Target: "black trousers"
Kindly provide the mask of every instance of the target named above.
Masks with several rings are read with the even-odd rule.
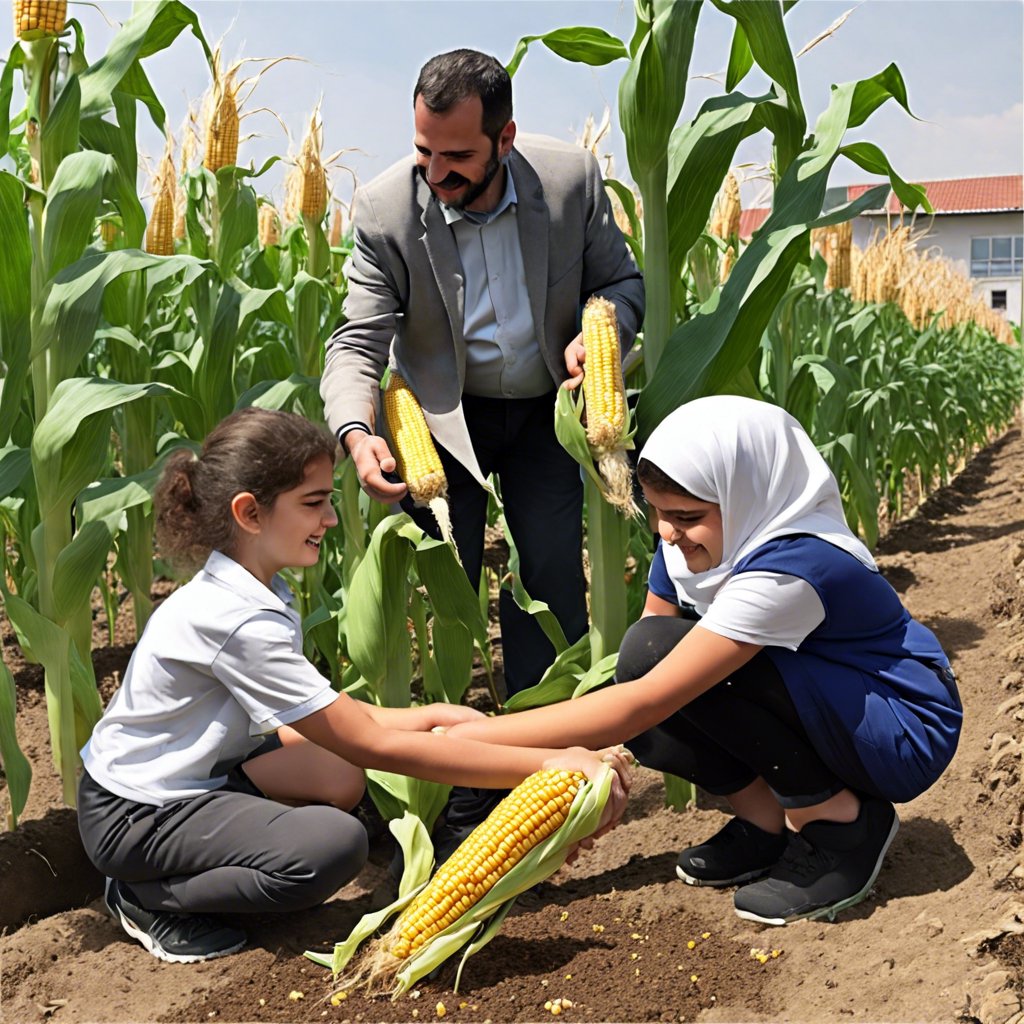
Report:
[[[782,807],[800,808],[817,804],[847,787],[822,761],[802,723],[782,678],[763,650],[729,678],[717,684],[656,726],[625,743],[642,765],[687,779],[714,795],[731,795],[760,777],[766,780]],[[691,619],[651,615],[634,623],[628,630],[619,651],[615,681],[633,680],[647,673],[669,653],[697,622]]]
[[[143,908],[181,913],[241,913],[301,910],[320,904],[359,873],[369,853],[366,830],[354,816],[328,805],[287,806],[265,797],[239,768],[233,769],[225,787],[203,795],[158,807],[122,798],[106,790],[85,772],[80,780],[78,800],[79,827],[87,855],[100,872],[127,883]]]
[[[582,519],[583,491],[579,466],[558,442],[554,430],[554,393],[537,398],[499,399],[464,395],[463,408],[475,454],[485,476],[494,473],[498,476],[506,521],[519,553],[522,583],[530,597],[546,602],[560,623],[570,645],[588,630],[585,579],[582,564]],[[510,695],[535,684],[554,659],[554,649],[535,620],[517,606],[509,591],[503,588],[498,602],[506,692]],[[482,567],[488,495],[457,460],[439,446],[439,453],[447,478],[454,539],[471,584],[478,586]],[[408,496],[401,505],[430,536],[439,537],[438,527],[429,509],[415,508]]]

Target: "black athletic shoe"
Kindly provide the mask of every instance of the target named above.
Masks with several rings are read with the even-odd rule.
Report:
[[[109,914],[121,925],[128,935],[140,942],[152,955],[167,962],[188,963],[203,961],[221,957],[241,950],[246,944],[245,932],[220,924],[215,917],[146,910],[136,905],[129,890],[123,882],[107,878],[104,897]]]
[[[790,833],[789,843],[781,859],[765,878],[740,888],[733,898],[738,917],[773,925],[782,925],[794,920],[826,917],[833,921],[836,913],[859,902],[867,896],[879,872],[885,854],[899,827],[899,820],[891,803],[876,799],[864,799],[857,819],[849,824],[815,820],[796,833]]]
[[[781,857],[786,846],[785,832],[774,835],[739,817],[732,817],[720,831],[702,844],[685,849],[679,855],[676,871],[679,878],[691,885],[720,887],[741,883],[761,876]]]

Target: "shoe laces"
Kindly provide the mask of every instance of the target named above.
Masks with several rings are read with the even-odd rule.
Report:
[[[835,858],[828,852],[814,845],[798,833],[793,833],[790,837],[779,863],[780,872],[799,878],[808,878],[816,876],[832,867]]]

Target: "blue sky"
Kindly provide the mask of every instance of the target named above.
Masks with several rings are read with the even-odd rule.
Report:
[[[433,54],[464,45],[484,50],[507,62],[519,37],[575,24],[596,25],[628,40],[634,23],[632,2],[616,0],[345,0],[192,0],[210,42],[220,41],[227,58],[297,56],[303,60],[277,64],[264,75],[246,107],[252,111],[242,129],[260,136],[244,145],[240,162],[261,162],[270,154],[294,151],[313,107],[321,96],[326,152],[352,147],[341,161],[364,181],[411,152],[411,92],[420,65]],[[826,107],[830,84],[867,77],[894,61],[904,73],[917,122],[891,101],[850,138],[867,138],[881,145],[904,178],[921,179],[1021,172],[1024,167],[1023,3],[1013,0],[802,0],[786,17],[791,44],[798,50],[849,11],[839,30],[797,60],[803,99],[811,121]],[[629,177],[614,108],[624,61],[600,69],[565,62],[535,43],[513,81],[518,128],[571,140],[591,112],[599,118],[607,104],[612,108],[612,132],[606,144],[618,176]],[[182,34],[168,51],[148,61],[150,75],[176,129],[190,100],[197,101],[209,82],[199,46],[191,36]],[[702,101],[722,88],[705,75],[723,76],[733,21],[706,2],[700,20],[684,114],[691,117]],[[128,17],[129,2],[99,0],[99,6],[71,2],[70,13],[85,25],[89,60],[98,59],[113,32],[108,22]],[[767,135],[746,142],[737,159],[758,166],[769,158]],[[867,180],[860,168],[841,161],[833,170],[832,185]],[[161,138],[148,122],[140,133],[140,150],[156,156]],[[263,178],[263,190],[280,200],[282,174],[276,169]],[[338,172],[333,183],[343,200],[351,193],[351,178]],[[747,205],[761,189],[754,179],[743,188]],[[281,123],[257,107],[271,108],[295,137],[289,140]],[[761,85],[753,72],[743,84],[744,92]],[[753,179],[756,168],[741,172]]]

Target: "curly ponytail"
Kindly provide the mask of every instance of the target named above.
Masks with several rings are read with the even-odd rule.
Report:
[[[337,442],[327,430],[298,415],[284,411],[246,408],[229,415],[207,437],[198,456],[188,449],[178,449],[167,460],[154,494],[156,541],[161,554],[175,566],[186,571],[201,567],[213,549],[230,553],[237,528],[231,510],[232,499],[239,493],[250,492],[261,506],[270,508],[278,495],[301,484],[309,461],[322,454],[335,461]]]

